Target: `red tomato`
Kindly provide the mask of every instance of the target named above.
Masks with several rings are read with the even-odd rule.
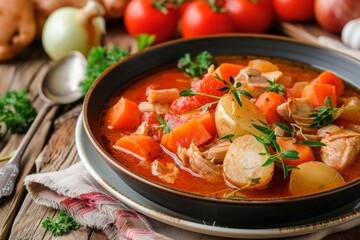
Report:
[[[190,37],[213,34],[226,33],[235,32],[234,24],[232,20],[228,14],[223,12],[215,12],[207,1],[198,1],[190,2],[182,14],[181,19],[181,35],[186,38]]]
[[[281,20],[288,21],[309,21],[313,19],[314,15],[314,0],[301,0],[303,1],[295,0],[273,0],[273,3],[275,11],[277,15]]]
[[[228,12],[230,16],[233,20],[235,24],[237,32],[241,32],[262,33],[266,32],[271,26],[273,22],[274,18],[274,12],[271,0],[225,0],[225,8]]]
[[[177,26],[179,17],[179,13],[178,10],[172,7],[167,7],[165,12],[158,9],[153,6],[153,2],[157,0],[131,0],[128,4],[125,10],[124,15],[124,23],[127,30],[133,37],[139,34],[154,34],[155,36],[154,44],[168,40],[174,37],[177,30]]]
[[[203,99],[198,99],[202,96],[193,96],[187,97],[183,96],[173,101],[170,107],[171,112],[175,114],[181,114],[197,109],[201,108],[204,104],[205,103],[201,100]]]
[[[336,33],[340,33],[345,24],[349,21],[355,18],[360,17],[360,0],[315,0],[314,11],[317,22],[324,28],[332,32]]]

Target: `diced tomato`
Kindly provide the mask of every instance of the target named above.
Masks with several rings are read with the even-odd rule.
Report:
[[[225,94],[225,93],[226,92],[218,90],[226,86],[225,85],[222,81],[221,81],[215,78],[214,76],[210,75],[206,75],[203,79],[196,81],[195,80],[192,84],[192,88],[194,91],[208,94],[216,96],[221,96]],[[210,98],[211,100],[205,102],[210,102],[216,100],[213,98]]]
[[[181,97],[177,99],[170,105],[170,109],[172,113],[176,114],[180,114],[194,110],[202,107],[204,104],[203,102],[199,100],[199,96],[194,96],[190,97]]]

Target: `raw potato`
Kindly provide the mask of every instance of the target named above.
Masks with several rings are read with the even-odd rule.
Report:
[[[302,195],[315,193],[334,188],[345,184],[344,180],[340,173],[325,164],[326,163],[315,161],[311,162],[307,162],[296,166],[301,169],[292,171],[290,177],[289,191],[294,195]]]
[[[33,2],[30,0],[0,0],[0,24],[1,28],[0,41],[0,61],[5,61],[11,59],[19,53],[29,45],[33,40],[35,38],[36,30],[35,18]]]
[[[246,97],[245,96],[241,97],[243,105],[241,108],[232,94],[225,94],[220,100],[217,106],[215,113],[215,121],[217,133],[219,137],[222,137],[231,134],[253,134],[257,135],[262,133],[251,125],[256,124],[261,125],[260,120],[266,122],[266,118],[260,111],[257,106]]]
[[[261,155],[258,153],[264,152],[264,146],[256,140],[254,136],[250,135],[245,135],[236,139],[231,145],[225,157],[223,164],[223,168],[224,174],[227,180],[231,183],[238,187],[243,187],[249,185],[246,189],[260,189],[266,187],[271,181],[273,175],[274,169],[274,163],[267,166],[261,166],[265,161],[267,156]],[[257,184],[253,182],[255,179],[259,179]]]

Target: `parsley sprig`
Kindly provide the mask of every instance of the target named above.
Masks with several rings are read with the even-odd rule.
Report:
[[[42,223],[42,227],[46,229],[47,230],[52,232],[54,236],[57,236],[69,233],[71,230],[75,230],[79,228],[80,224],[75,221],[70,214],[68,216],[65,210],[61,210],[58,214],[53,220],[49,217],[47,217]]]
[[[287,150],[283,151],[279,145],[276,140],[276,135],[274,130],[268,124],[264,122],[259,120],[262,125],[254,124],[252,125],[265,135],[254,135],[258,142],[260,142],[264,147],[265,152],[258,153],[261,155],[267,156],[262,166],[264,167],[269,165],[273,163],[283,169],[284,179],[288,176],[289,172],[295,169],[299,169],[295,166],[288,165],[282,160],[284,159],[295,160],[299,159],[299,152],[295,150]],[[271,150],[276,150],[275,154],[271,154]]]
[[[214,62],[213,56],[207,51],[202,52],[196,56],[195,60],[193,60],[190,54],[186,53],[183,57],[178,60],[177,66],[180,70],[188,74],[192,77],[200,77],[205,73],[206,73],[208,69]]]
[[[11,133],[22,134],[26,132],[34,120],[37,114],[36,110],[33,106],[31,101],[28,98],[27,92],[25,90],[19,91],[13,90],[15,91],[10,91],[6,92],[4,96],[0,100],[0,123],[4,123],[8,129]]]
[[[155,130],[159,130],[162,129],[164,134],[166,134],[170,133],[172,129],[171,129],[170,125],[174,124],[173,123],[172,121],[168,121],[163,119],[161,116],[162,115],[157,115],[157,121],[161,124],[155,128],[157,129]]]
[[[334,122],[335,120],[335,116],[347,110],[360,110],[360,107],[353,107],[337,108],[333,107],[332,101],[330,97],[326,97],[324,101],[324,105],[322,106],[316,107],[315,110],[319,112],[311,114],[310,117],[314,117],[314,122],[309,126],[312,128],[317,128],[328,125]]]
[[[100,46],[91,49],[89,54],[87,58],[87,62],[86,73],[87,78],[79,84],[81,90],[84,96],[90,88],[94,81],[109,67],[114,64],[118,61],[126,57],[130,54],[129,50],[116,46],[110,50],[104,46]]]
[[[118,61],[130,55],[130,49],[126,49],[118,46],[114,46],[111,50],[104,46],[98,46],[100,47],[95,47],[91,49],[89,55],[87,56],[86,77],[79,85],[83,95],[87,93],[93,83],[105,70]],[[143,50],[151,45],[155,39],[155,35],[140,34],[135,37],[137,44],[137,51]]]

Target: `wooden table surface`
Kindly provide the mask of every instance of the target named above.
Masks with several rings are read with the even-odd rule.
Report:
[[[30,143],[21,161],[20,173],[14,194],[8,198],[4,198],[0,204],[0,239],[78,239],[107,239],[105,235],[99,230],[89,229],[82,227],[65,236],[53,237],[51,233],[44,230],[41,226],[41,222],[48,216],[52,218],[57,214],[56,210],[38,205],[33,202],[23,185],[23,181],[26,175],[37,172],[44,172],[55,171],[66,168],[80,160],[76,150],[74,137],[75,127],[78,115],[81,110],[81,101],[71,106],[57,106],[52,108],[48,113],[43,122]],[[35,107],[39,110],[43,103],[38,94],[38,88],[41,80],[44,76],[48,69],[50,61],[42,49],[41,44],[36,42],[20,56],[12,61],[0,64],[0,97],[8,90],[15,90],[27,89]],[[0,156],[4,156],[16,149],[22,139],[22,135],[16,135],[6,134],[0,141]],[[344,239],[360,239],[360,229],[359,227],[347,232],[335,234],[326,238],[331,240]],[[119,44],[125,47],[124,44],[129,46],[129,37],[118,37],[118,35],[110,33],[107,38],[107,45]],[[0,162],[0,166],[4,165],[7,162]],[[203,239],[207,239],[205,235]]]

